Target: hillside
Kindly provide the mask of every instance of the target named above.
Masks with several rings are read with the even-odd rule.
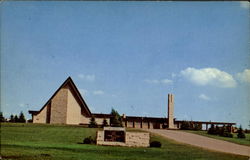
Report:
[[[91,136],[95,137],[97,129],[84,128],[80,126],[53,125],[29,124],[19,124],[1,123],[1,155],[3,159],[33,160],[68,160],[72,159],[77,160],[119,160],[126,160],[130,159],[137,160],[162,160],[168,159],[179,160],[196,159],[231,160],[235,159],[239,160],[247,159],[247,157],[221,153],[209,151],[187,145],[180,144],[170,140],[164,139],[161,137],[155,135],[151,135],[151,140],[157,140],[162,142],[162,148],[139,148],[117,147],[113,147],[90,145],[80,144],[85,137]]]

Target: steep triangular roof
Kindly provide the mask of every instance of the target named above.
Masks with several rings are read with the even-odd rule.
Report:
[[[41,112],[51,101],[59,91],[61,89],[65,86],[67,85],[71,86],[72,91],[74,92],[78,99],[80,103],[81,109],[82,109],[86,112],[83,113],[86,113],[86,116],[90,116],[92,115],[91,112],[88,107],[86,103],[82,97],[79,91],[73,81],[71,77],[68,77],[63,83],[56,91],[52,96],[45,104],[40,110],[41,111],[29,111],[29,113],[33,114],[37,114]]]

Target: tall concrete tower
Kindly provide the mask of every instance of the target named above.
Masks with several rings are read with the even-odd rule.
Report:
[[[172,94],[168,94],[168,128],[172,129],[173,127],[174,129],[174,95]]]

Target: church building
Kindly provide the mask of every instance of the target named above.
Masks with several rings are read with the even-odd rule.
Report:
[[[28,111],[32,116],[33,123],[63,124],[76,125],[88,125],[90,122],[90,118],[94,117],[97,124],[101,126],[105,119],[110,126],[110,119],[112,116],[111,114],[91,113],[87,105],[76,86],[70,76],[65,81],[56,91],[48,101],[44,105],[39,111]],[[173,94],[168,94],[168,118],[162,117],[163,118],[155,117],[146,117],[130,116],[122,115],[122,120],[123,126],[127,127],[136,128],[151,128],[158,129],[165,128],[174,129],[178,129],[184,121],[177,121],[174,117],[174,98]],[[213,124],[218,125],[231,125],[229,126],[235,125],[235,123],[213,122],[192,121],[192,124],[197,124],[204,125],[205,123],[207,129],[209,125]]]

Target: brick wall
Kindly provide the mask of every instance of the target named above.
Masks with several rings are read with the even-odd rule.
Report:
[[[129,128],[133,128],[133,122],[127,122],[127,127]]]
[[[126,132],[126,138],[125,136],[126,141],[125,139],[126,146],[135,147],[149,147],[150,143],[149,145],[150,138],[149,133],[143,132]]]
[[[33,116],[33,123],[46,123],[47,111],[47,106],[45,106],[42,111],[38,114]]]
[[[142,128],[148,129],[148,122],[143,122],[142,124]]]
[[[135,128],[141,128],[141,122],[134,122],[135,126]]]
[[[53,124],[66,124],[67,112],[67,105],[68,97],[67,99],[68,93],[68,89],[66,88],[62,88],[62,89],[58,91],[58,92],[52,100],[51,107],[51,116],[50,123]]]

